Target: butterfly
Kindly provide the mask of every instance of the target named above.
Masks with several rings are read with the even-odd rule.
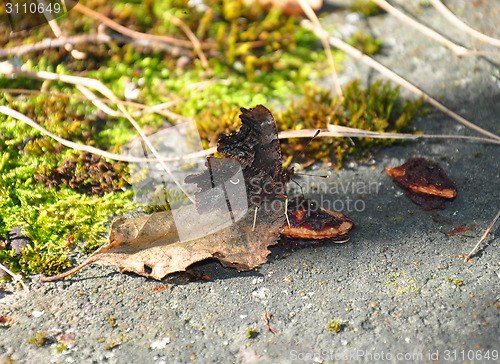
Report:
[[[293,167],[283,168],[281,152],[275,119],[270,111],[262,105],[249,109],[241,108],[241,126],[238,131],[234,131],[227,135],[223,134],[219,135],[217,151],[226,158],[238,161],[241,165],[244,181],[235,181],[231,179],[235,172],[235,166],[224,159],[211,157],[207,158],[207,170],[199,174],[187,176],[185,180],[186,183],[196,183],[201,190],[195,197],[199,211],[209,211],[212,206],[222,206],[206,199],[196,198],[202,197],[201,193],[225,180],[229,180],[233,183],[245,183],[248,207],[258,206],[264,201],[270,201],[276,198],[286,198],[286,184],[290,182],[294,172]]]
[[[286,193],[286,186],[292,179],[294,172],[294,167],[283,167],[280,147],[276,122],[271,112],[261,104],[249,109],[241,108],[241,126],[239,130],[226,134],[219,135],[217,150],[224,158],[209,157],[206,164],[208,169],[204,172],[186,177],[185,183],[196,183],[201,190],[195,196],[198,212],[209,212],[214,210],[214,206],[227,206],[220,201],[225,198],[229,201],[233,201],[238,197],[231,195],[230,191],[224,196],[220,194],[212,199],[207,199],[203,192],[228,180],[233,184],[244,183],[248,208],[255,207],[255,215],[259,206],[265,201],[288,200]],[[297,198],[290,201],[285,209],[286,221],[281,233],[292,246],[300,247],[304,245],[303,241],[315,241],[334,238],[345,235],[354,225],[353,221],[340,213],[320,208],[315,202],[304,198]],[[234,164],[228,162],[235,159],[241,165],[244,181],[235,181],[231,179],[235,172]]]

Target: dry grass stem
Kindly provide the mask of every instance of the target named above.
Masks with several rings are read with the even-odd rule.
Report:
[[[459,29],[480,40],[484,42],[500,48],[500,40],[495,38],[490,37],[472,28],[463,22],[440,1],[438,0],[428,0],[431,5],[444,17]]]
[[[62,37],[62,32],[57,22],[53,17],[52,13],[47,11],[42,13],[46,19],[56,38]],[[73,49],[73,45],[68,43],[64,43],[64,48],[70,53],[73,58],[78,59],[84,59],[86,56],[86,54],[77,50]],[[44,8],[47,8],[47,3],[43,0],[37,0],[37,3],[42,4]]]
[[[383,9],[396,18],[408,25],[414,28],[421,33],[430,38],[442,44],[447,47],[451,50],[458,56],[474,56],[481,55],[498,54],[498,52],[483,52],[471,50],[456,44],[452,42],[440,34],[418,22],[408,16],[392,6],[387,1],[383,0],[373,0],[377,5]]]
[[[106,104],[115,104],[120,103],[120,104],[136,108],[137,109],[142,109],[133,113],[133,116],[139,116],[147,112],[154,113],[176,120],[186,121],[190,121],[193,119],[170,111],[167,108],[172,106],[183,100],[183,98],[178,98],[165,103],[149,106],[140,103],[129,101],[124,101],[120,100],[114,101],[107,99],[96,97],[96,100]],[[40,94],[77,99],[82,100],[89,101],[89,98],[81,95],[77,95],[38,90],[22,89],[0,89],[0,93],[30,94]],[[119,116],[123,116],[120,112]]]
[[[30,52],[36,52],[51,48],[58,48],[68,44],[74,45],[82,43],[109,43],[112,39],[111,37],[105,34],[85,34],[69,37],[49,38],[39,42],[17,46],[10,48],[4,48],[0,49],[0,58],[11,56],[17,56],[19,57]]]
[[[93,93],[86,87],[82,85],[76,85],[75,87],[95,106],[100,110],[109,115],[113,117],[118,117],[123,115],[119,112],[113,109],[108,106],[103,102]]]
[[[425,134],[392,133],[371,131],[335,125],[329,125],[327,130],[322,130],[317,137],[346,137],[386,139],[400,139],[405,140],[428,139],[455,139],[468,140],[487,143],[496,144],[500,145],[500,140],[481,137],[466,136],[458,135]],[[317,129],[300,129],[302,130],[284,131],[279,133],[279,139],[300,138],[311,138],[315,136]]]
[[[99,32],[96,34],[85,34],[73,36],[56,38],[50,38],[36,43],[21,45],[9,48],[4,48],[0,49],[0,59],[12,55],[17,56],[21,56],[30,52],[37,52],[45,49],[62,47],[66,44],[76,45],[86,43],[108,43],[112,41],[131,44],[134,46],[147,47],[168,52],[173,56],[177,56],[184,55],[188,56],[192,55],[192,51],[183,51],[182,48],[174,47],[168,44],[155,40],[134,39],[118,34],[109,35],[103,32]]]
[[[340,106],[343,100],[343,94],[335,67],[328,37],[325,31],[325,35],[319,37],[325,50],[327,58],[327,61],[331,70],[334,86],[337,94],[339,98],[339,103],[336,105]],[[318,18],[308,2],[305,0],[297,0],[299,4],[302,8],[304,12],[311,22],[318,28],[323,29]]]
[[[19,282],[22,286],[25,292],[28,293],[29,293],[29,289],[27,285],[22,281],[22,275],[13,273],[12,271],[5,266],[0,263],[0,269],[4,271],[8,274],[13,278],[14,282]]]
[[[163,35],[156,35],[138,32],[127,28],[117,23],[109,18],[90,9],[78,2],[73,9],[104,24],[115,31],[133,39],[142,40],[147,40],[164,42],[175,46],[194,49],[194,45],[191,41],[187,40],[178,39],[174,37]],[[215,49],[218,45],[209,43],[201,43],[201,48],[206,50]]]
[[[481,243],[485,240],[487,236],[490,232],[492,228],[495,223],[500,217],[500,210],[490,224],[481,238],[471,251],[464,257],[464,261],[468,261],[468,260],[475,252]]]
[[[5,106],[0,106],[0,113],[2,113],[25,123],[43,134],[48,136],[63,145],[67,147],[72,149],[84,151],[102,156],[111,159],[121,161],[134,162],[134,160],[125,156],[120,155],[107,152],[91,146],[75,143],[60,137],[54,134],[42,127],[37,123],[30,118],[27,117],[21,113]]]
[[[385,66],[346,43],[337,37],[329,36],[329,41],[331,45],[343,51],[352,57],[359,60],[378,71],[390,79],[423,99],[432,105],[457,121],[465,126],[491,138],[498,140],[500,140],[500,136],[494,134],[478,126],[457,114],[418,88],[402,77],[398,75]],[[319,37],[324,37],[326,32],[322,29],[315,26],[310,22],[304,19],[301,23],[303,27],[312,31]]]
[[[153,158],[144,158],[128,157],[124,155],[111,153],[94,147],[72,142],[56,135],[47,130],[30,118],[17,111],[5,106],[0,106],[0,112],[13,118],[25,123],[45,135],[55,140],[61,144],[71,149],[84,151],[114,160],[132,163],[141,163],[150,162],[157,159]],[[187,155],[182,157],[184,159],[199,158],[197,157],[213,154],[216,152],[216,148],[211,148],[209,149]],[[182,158],[161,158],[162,161],[167,162],[180,160]]]
[[[170,22],[177,26],[182,30],[192,43],[194,49],[198,55],[204,69],[208,69],[209,67],[208,61],[202,49],[202,46],[200,41],[187,25],[180,19],[170,14],[166,13],[164,14]]]

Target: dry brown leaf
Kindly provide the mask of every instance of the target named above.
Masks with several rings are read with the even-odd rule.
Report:
[[[284,202],[277,200],[271,202],[264,202],[257,211],[255,230],[252,230],[254,215],[250,209],[243,218],[235,223],[215,233],[199,238],[188,241],[180,242],[171,211],[155,213],[149,216],[129,219],[121,218],[114,221],[111,227],[109,244],[99,249],[83,263],[77,267],[57,276],[42,278],[42,281],[54,281],[65,277],[79,270],[90,263],[117,267],[120,272],[131,271],[143,276],[160,280],[170,273],[183,271],[192,264],[210,258],[217,258],[224,267],[232,267],[240,271],[250,270],[266,262],[270,252],[267,247],[276,244],[285,220],[284,213]],[[198,222],[191,220],[192,229],[199,229]],[[187,207],[183,213],[188,214],[193,213]]]

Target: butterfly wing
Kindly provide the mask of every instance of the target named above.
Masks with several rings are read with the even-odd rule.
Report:
[[[273,182],[279,182],[281,177],[282,169],[282,165],[280,148],[277,129],[275,120],[272,114],[267,108],[262,105],[258,105],[249,109],[241,108],[242,113],[240,117],[242,125],[238,132],[220,136],[217,151],[227,157],[234,158],[240,161],[245,167],[249,167],[248,173],[252,170],[258,175],[260,171],[271,177]]]
[[[184,179],[184,183],[189,183],[196,184],[200,191],[195,194],[195,199],[198,212],[203,213],[214,211],[220,211],[247,208],[247,192],[245,189],[245,178],[240,165],[236,160],[225,158],[220,158],[208,157],[206,163],[206,169],[201,173],[189,175]]]
[[[285,194],[285,185],[289,180],[287,172],[286,178],[282,178],[282,169],[281,154],[276,123],[272,113],[263,104],[249,109],[241,108],[242,113],[240,117],[242,125],[239,130],[228,135],[220,134],[217,149],[227,159],[235,159],[241,164],[248,201],[248,206],[260,205],[263,201],[270,200]],[[219,173],[225,168],[222,161],[216,161],[212,158],[208,160],[209,170],[202,174],[185,179],[189,183],[197,183],[201,190],[200,193],[212,188],[207,181],[212,181],[215,174],[225,177],[226,173]],[[202,205],[208,210],[215,200]]]

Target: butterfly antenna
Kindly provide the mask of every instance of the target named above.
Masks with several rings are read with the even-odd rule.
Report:
[[[330,178],[330,176],[328,175],[317,175],[311,174],[297,173],[293,173],[296,175],[304,176],[308,176],[322,178]]]
[[[321,131],[319,128],[314,135],[308,142],[302,151],[298,156],[297,158],[302,157],[305,153],[306,152],[308,147],[319,134]],[[297,173],[293,173],[296,175],[309,176],[323,178],[329,178],[329,176],[327,175],[317,175],[309,174]],[[302,190],[302,187],[295,181],[292,178],[292,181],[298,185],[301,189]],[[290,166],[295,158],[296,159],[295,157],[294,157],[290,163]],[[303,194],[303,190],[302,192],[302,196]]]
[[[307,149],[312,142],[319,134],[321,130],[319,129],[318,129],[312,138],[311,138],[303,149],[301,153],[296,157],[292,158],[290,165],[292,164],[293,160],[299,158],[299,157],[302,158],[307,150]]]

